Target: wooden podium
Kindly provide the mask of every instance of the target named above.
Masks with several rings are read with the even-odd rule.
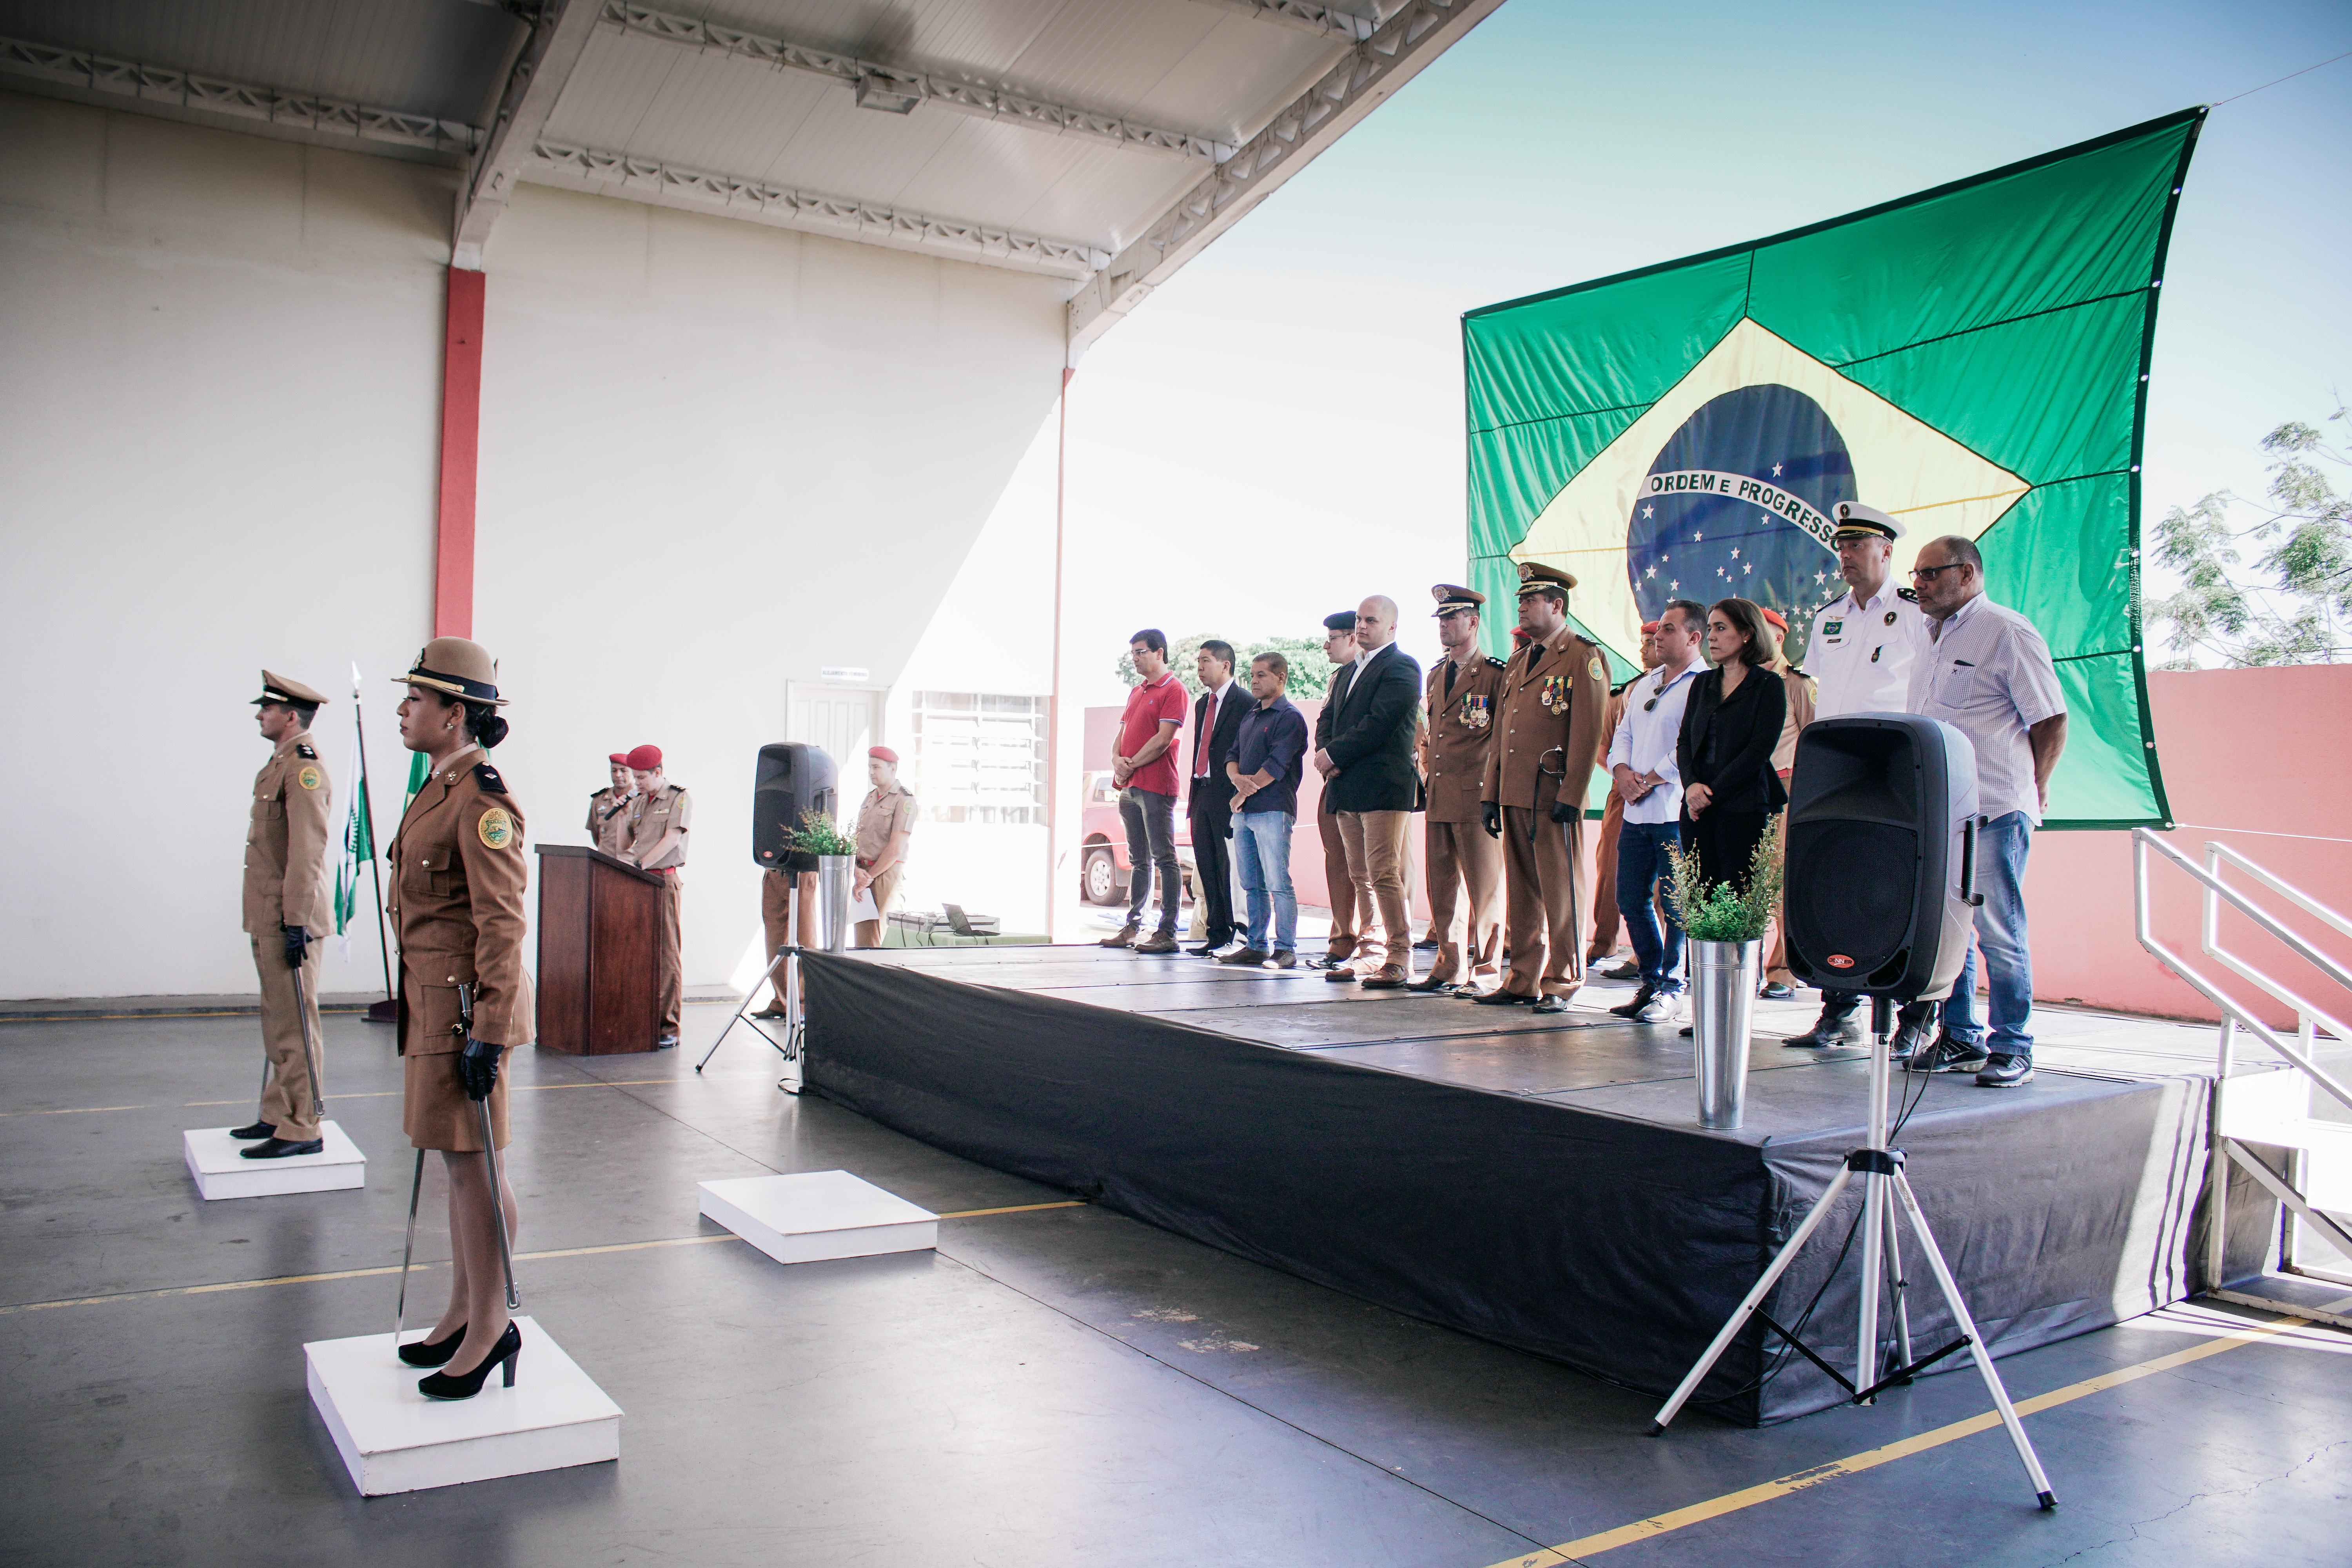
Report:
[[[535,844],[541,861],[539,895],[538,1046],[572,1054],[613,1054],[655,1050],[659,1031],[659,965],[662,879],[591,847]]]

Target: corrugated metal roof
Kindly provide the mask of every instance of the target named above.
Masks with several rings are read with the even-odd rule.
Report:
[[[520,178],[578,182],[582,167],[640,171],[608,182],[615,195],[640,195],[660,183],[650,167],[758,186],[758,200],[721,204],[765,221],[793,221],[780,191],[1116,254],[1343,56],[1349,39],[1254,14],[1244,0],[581,0],[599,19],[532,143],[553,151],[523,165]],[[288,93],[310,94],[487,129],[530,26],[490,0],[0,0],[0,37]],[[0,58],[0,85],[88,96],[104,87],[95,63]],[[859,72],[946,85],[902,115],[858,105]],[[1345,0],[1333,7],[1371,16],[1378,0]],[[283,134],[266,113],[234,128]]]

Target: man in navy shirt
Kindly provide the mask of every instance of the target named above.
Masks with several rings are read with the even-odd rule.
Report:
[[[1257,705],[1244,713],[1226,773],[1234,787],[1232,824],[1235,863],[1246,898],[1247,928],[1243,946],[1217,959],[1224,963],[1258,967],[1270,960],[1282,970],[1296,967],[1297,900],[1289,872],[1289,840],[1297,812],[1297,787],[1307,739],[1304,715],[1286,699],[1287,663],[1280,653],[1256,655],[1250,667],[1249,686]]]

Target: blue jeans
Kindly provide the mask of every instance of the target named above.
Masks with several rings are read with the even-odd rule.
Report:
[[[1276,810],[1236,813],[1232,819],[1234,858],[1246,902],[1245,946],[1251,950],[1282,952],[1295,949],[1297,917],[1297,905],[1289,870],[1289,841],[1295,820],[1291,813]],[[1271,949],[1268,942],[1270,922],[1273,928]]]
[[[1150,892],[1156,866],[1160,888],[1160,935],[1172,936],[1176,931],[1181,897],[1174,840],[1173,814],[1174,795],[1129,786],[1120,793],[1119,808],[1129,845],[1130,863],[1130,901],[1128,923],[1139,926]]]
[[[1976,859],[1976,887],[1985,900],[1974,914],[1975,940],[1950,997],[1941,1005],[1940,1022],[1955,1039],[1972,1045],[1982,1042],[1990,1054],[2032,1058],[2032,1037],[2029,1029],[2032,999],[2032,963],[2021,886],[2034,828],[2025,814],[2017,811],[1994,818],[1979,834]],[[1974,996],[1981,952],[1990,992],[1990,1036],[1977,1020]]]
[[[1616,900],[1644,984],[1660,995],[1678,995],[1685,987],[1680,973],[1685,936],[1668,902],[1663,935],[1653,908],[1653,888],[1673,873],[1667,852],[1680,845],[1680,823],[1643,824],[1627,821],[1621,825],[1617,854]]]

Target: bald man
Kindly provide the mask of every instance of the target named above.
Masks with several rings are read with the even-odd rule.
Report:
[[[1376,595],[1363,600],[1357,611],[1356,636],[1360,652],[1327,708],[1326,738],[1311,760],[1325,780],[1326,798],[1337,815],[1363,922],[1354,958],[1326,972],[1328,980],[1356,979],[1364,988],[1401,988],[1412,981],[1412,939],[1403,874],[1411,815],[1421,802],[1416,745],[1422,689],[1421,667],[1394,644],[1399,612],[1392,599]]]

